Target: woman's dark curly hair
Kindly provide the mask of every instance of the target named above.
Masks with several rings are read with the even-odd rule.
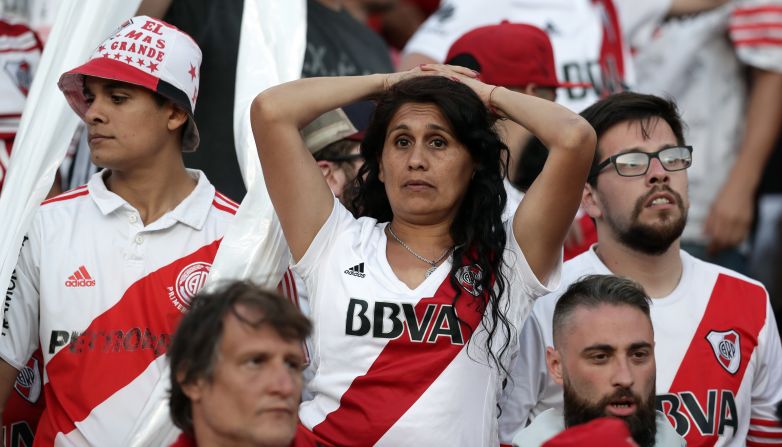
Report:
[[[503,181],[507,169],[508,149],[494,130],[495,116],[489,112],[477,94],[463,84],[438,75],[414,78],[397,83],[379,99],[361,146],[361,152],[365,161],[357,177],[358,193],[352,204],[357,215],[375,218],[380,222],[391,222],[393,215],[384,185],[379,179],[379,166],[389,124],[399,108],[405,103],[423,103],[436,105],[449,123],[454,135],[469,151],[475,164],[475,172],[449,231],[455,244],[450,280],[457,293],[453,303],[463,295],[478,302],[484,312],[482,324],[488,333],[486,350],[496,367],[505,370],[499,360],[507,348],[511,334],[511,325],[506,315],[507,305],[500,305],[500,299],[507,287],[507,281],[500,268],[507,237],[501,218],[507,199]],[[489,291],[488,308],[482,298],[463,293],[456,276],[462,266],[479,265],[483,273],[479,283],[483,290]],[[506,340],[498,351],[492,349],[492,340],[499,327],[506,334]]]

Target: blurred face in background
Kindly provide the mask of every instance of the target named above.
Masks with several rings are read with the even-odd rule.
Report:
[[[234,314],[228,314],[225,319],[223,332],[211,379],[203,378],[192,384],[183,384],[183,391],[192,401],[193,423],[197,441],[204,445],[225,445],[247,447],[287,447],[294,437],[298,420],[298,407],[303,384],[302,375],[305,359],[301,341],[284,339],[274,328],[268,325],[253,327],[241,321]],[[254,314],[246,316],[248,321],[260,320],[260,313],[238,305],[236,312]]]

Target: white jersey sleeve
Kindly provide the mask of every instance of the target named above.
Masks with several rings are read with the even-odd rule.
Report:
[[[501,412],[499,420],[499,435],[501,444],[510,444],[515,434],[525,426],[536,403],[540,401],[548,381],[548,373],[546,363],[546,343],[542,329],[534,312],[525,321],[519,336],[519,349],[511,363],[510,370],[510,378],[504,389],[500,404]]]
[[[761,351],[758,356],[758,364],[752,382],[750,423],[748,435],[748,440],[758,444],[777,440],[782,438],[782,428],[778,425],[775,414],[776,406],[782,402],[782,345],[773,310],[767,299],[766,314],[766,325],[759,335],[758,346]]]
[[[782,0],[739,0],[731,14],[728,30],[738,58],[747,65],[771,71],[782,72],[782,20]]]
[[[38,346],[39,296],[39,279],[40,275],[38,259],[39,241],[34,237],[25,236],[18,260],[6,293],[4,308],[2,334],[0,338],[0,357],[17,370],[21,370]],[[35,224],[31,233],[35,231]]]
[[[623,34],[632,47],[637,47],[642,45],[650,39],[655,29],[663,20],[671,9],[672,0],[647,0],[643,1],[631,0],[614,0],[619,16]]]
[[[316,294],[310,292],[316,289],[314,282],[318,281],[317,274],[325,269],[318,268],[335,248],[338,235],[352,225],[360,225],[352,215],[338,200],[334,199],[331,213],[318,232],[303,256],[291,269],[304,280],[305,287],[308,292],[309,304],[310,309],[316,305],[312,300]],[[375,220],[370,220],[373,225]]]
[[[405,46],[404,54],[417,53],[430,57],[439,62],[444,62],[446,56],[451,45],[460,37],[472,29],[486,25],[498,23],[504,18],[510,8],[508,0],[493,0],[489,2],[470,0],[445,0],[440,3],[439,9],[424,22]]]

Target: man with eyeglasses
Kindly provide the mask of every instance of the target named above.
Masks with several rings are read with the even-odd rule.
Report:
[[[687,168],[691,165],[693,149],[684,143],[681,119],[673,102],[654,96],[627,92],[611,96],[584,110],[581,115],[595,128],[598,138],[596,157],[583,196],[582,208],[595,220],[599,242],[583,254],[564,264],[560,290],[538,300],[520,334],[523,355],[517,358],[506,391],[501,426],[522,428],[527,420],[550,408],[562,408],[562,389],[546,375],[545,350],[552,345],[552,321],[555,305],[568,285],[589,274],[613,274],[630,278],[641,284],[652,299],[651,315],[655,336],[657,407],[689,445],[773,445],[782,439],[782,428],[775,423],[774,405],[782,399],[782,347],[766,290],[760,283],[728,269],[696,259],[680,249],[680,240],[688,211]],[[694,148],[696,154],[709,148]]]

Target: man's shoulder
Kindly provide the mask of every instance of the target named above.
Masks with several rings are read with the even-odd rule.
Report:
[[[550,408],[539,415],[526,427],[516,434],[513,439],[513,445],[521,447],[538,447],[565,429],[563,414],[558,409]]]
[[[692,272],[690,278],[695,281],[706,281],[715,278],[718,282],[721,278],[723,282],[729,282],[734,285],[749,290],[753,290],[757,293],[767,297],[768,295],[766,288],[762,283],[741,273],[719,265],[702,260],[691,255],[684,251],[680,251],[683,263],[687,263],[691,266]]]
[[[63,207],[70,207],[75,205],[80,202],[80,197],[82,200],[89,195],[89,187],[85,184],[45,200],[41,203],[41,207],[48,209]]]
[[[549,320],[551,315],[553,315],[555,305],[558,300],[571,284],[588,275],[605,273],[595,261],[595,255],[591,248],[589,250],[565,262],[562,268],[562,277],[559,288],[548,294],[537,299],[533,307],[533,314],[539,319]]]
[[[659,411],[656,411],[656,418],[655,416],[657,431],[655,441],[655,446],[664,447],[684,447],[687,445],[684,439],[678,434],[669,421],[665,414]]]

